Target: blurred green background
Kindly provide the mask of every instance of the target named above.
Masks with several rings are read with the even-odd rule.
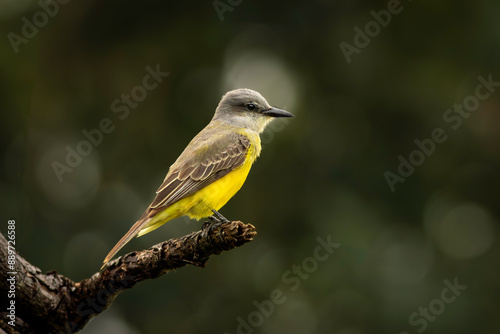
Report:
[[[0,25],[5,34],[0,44],[1,125],[0,230],[5,234],[8,219],[16,219],[18,253],[45,271],[55,270],[78,282],[96,272],[108,251],[148,206],[168,169],[192,137],[208,123],[223,92],[244,86],[261,92],[271,104],[295,113],[295,119],[277,120],[262,136],[264,149],[241,191],[220,211],[228,218],[256,224],[259,235],[252,243],[210,259],[205,269],[190,267],[141,284],[117,297],[112,306],[81,331],[86,334],[117,333],[327,333],[350,334],[381,333],[499,333],[498,311],[499,285],[500,87],[491,87],[488,99],[474,100],[480,76],[500,82],[500,1],[402,1],[386,26],[376,23],[374,14],[396,4],[383,1],[232,1],[204,2],[71,1],[48,8],[53,17],[43,13],[43,3],[28,0],[1,0]],[[54,170],[54,162],[65,164],[67,147],[75,148],[107,117],[114,128],[59,181]],[[420,159],[412,174],[391,189],[383,173],[398,173],[399,157],[418,159],[416,140],[425,141],[437,127],[443,129],[447,140],[436,144],[433,153]],[[199,230],[201,222],[178,219],[147,235],[129,243],[119,254],[150,247],[158,242]],[[323,262],[311,261],[319,239],[329,238],[341,246]],[[268,300],[274,289],[280,289],[287,299],[259,318],[254,301]],[[151,91],[140,90],[148,67],[170,73]],[[294,266],[308,265],[308,278],[299,278],[299,288],[281,278]],[[112,107],[113,101],[133,92],[140,101],[126,114]],[[467,118],[449,109],[466,101],[473,104]],[[363,45],[346,60],[340,44]],[[467,287],[454,293],[443,289],[456,282]],[[462,122],[455,130],[445,119],[446,115]],[[372,37],[354,39],[367,26]],[[26,22],[39,24],[30,30]]]

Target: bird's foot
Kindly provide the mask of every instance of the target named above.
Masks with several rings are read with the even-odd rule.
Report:
[[[215,234],[215,230],[214,229],[219,227],[223,224],[222,222],[209,220],[210,221],[205,221],[202,225],[202,229],[204,237],[208,237],[208,234]],[[224,239],[222,237],[221,232],[218,233],[221,240],[222,241],[224,242]]]
[[[206,221],[202,224],[201,229],[204,230],[209,229],[214,223],[213,221],[209,220],[210,221]]]
[[[226,223],[230,223],[230,221],[217,211],[213,210],[211,211],[215,214],[209,217],[210,221],[205,221],[202,226],[202,230],[209,231],[210,233],[214,233],[214,229],[221,226],[222,224]],[[224,239],[223,239],[221,234],[219,234],[220,239],[224,242]]]

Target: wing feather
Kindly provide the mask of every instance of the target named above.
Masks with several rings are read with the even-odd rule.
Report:
[[[183,162],[180,165],[174,164],[160,187],[158,188],[156,197],[151,204],[147,211],[147,216],[151,218],[168,206],[192,194],[224,176],[234,169],[243,165],[246,156],[250,147],[250,140],[244,135],[237,133],[230,133],[226,136],[220,137],[214,142],[210,141],[210,147],[202,146],[198,148],[198,152],[190,152],[191,159],[183,160],[182,156],[177,160]]]

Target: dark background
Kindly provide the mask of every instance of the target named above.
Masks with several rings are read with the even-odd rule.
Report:
[[[443,118],[448,109],[474,96],[480,77],[500,82],[500,1],[402,1],[389,23],[374,32],[369,44],[347,60],[339,45],[343,42],[354,45],[356,31],[375,19],[369,11],[387,10],[387,1],[241,1],[220,15],[212,2],[122,1],[68,1],[29,39],[13,48],[8,33],[22,34],[23,24],[43,9],[34,1],[10,0],[0,3],[0,23],[5,35],[0,41],[1,109],[0,230],[5,234],[8,219],[15,219],[18,253],[45,271],[55,270],[78,282],[96,272],[108,251],[148,206],[168,169],[192,137],[208,123],[223,92],[242,86],[260,91],[270,103],[296,114],[294,120],[276,121],[262,136],[264,149],[241,191],[220,211],[229,218],[255,224],[259,234],[253,243],[211,259],[205,269],[189,267],[155,280],[144,282],[119,296],[106,312],[93,320],[81,333],[237,333],[238,319],[258,318],[254,301],[268,300],[273,289],[281,289],[286,299],[252,328],[240,329],[241,333],[327,333],[350,334],[381,333],[499,333],[500,325],[498,314],[499,282],[500,95],[497,88],[465,118],[452,111],[447,115],[462,121],[455,130]],[[147,68],[158,66],[162,71],[171,73],[122,120],[112,109],[111,103],[141,84]],[[107,117],[114,126],[79,164],[59,181],[53,168],[54,161],[65,165],[67,146],[74,148]],[[419,156],[415,140],[428,142],[434,129],[441,128],[446,136],[392,192],[383,173],[398,173],[399,159]],[[201,223],[180,218],[128,244],[119,254],[147,248],[158,242],[199,229]],[[305,260],[311,271],[295,291],[281,276]],[[317,238],[328,239],[341,245],[329,258],[313,267]],[[444,289],[455,282],[467,286],[455,294]],[[419,313],[430,307],[427,320]]]

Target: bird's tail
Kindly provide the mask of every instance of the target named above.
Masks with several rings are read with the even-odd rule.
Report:
[[[115,256],[117,252],[143,229],[152,219],[145,217],[141,217],[130,229],[118,242],[112,249],[108,254],[104,260],[101,269]],[[144,233],[139,234],[143,235]]]

